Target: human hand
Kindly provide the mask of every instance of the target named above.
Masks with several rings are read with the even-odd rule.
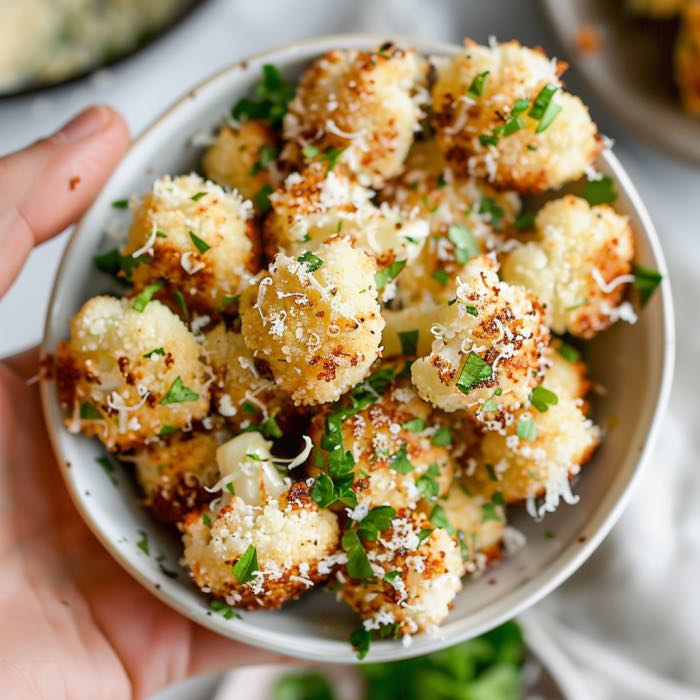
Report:
[[[37,373],[37,352],[32,351],[0,363],[0,617],[0,693],[3,697],[36,700],[122,700],[142,697],[190,675],[277,659],[271,654],[227,640],[199,627],[165,606],[117,565],[83,524],[68,496],[48,442],[36,385],[27,386],[27,379]],[[90,203],[128,146],[128,132],[122,117],[107,107],[90,107],[55,135],[0,160],[0,296],[8,289],[32,249],[76,220]]]

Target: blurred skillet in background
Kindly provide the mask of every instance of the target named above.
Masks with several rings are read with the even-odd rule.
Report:
[[[72,0],[0,0],[0,98],[25,94],[64,84],[121,61],[165,34],[207,0]]]
[[[694,0],[571,0],[565,3],[558,0],[541,0],[542,5],[562,45],[565,59],[569,59],[577,71],[586,81],[590,90],[596,93],[615,117],[632,132],[677,155],[700,163],[700,114],[693,115],[683,111],[676,80],[677,62],[681,41],[692,61],[697,83],[697,96],[700,101],[700,45],[688,46],[687,32],[681,40],[679,32],[681,23],[676,11],[680,7],[690,8]],[[637,6],[637,14],[631,10]]]

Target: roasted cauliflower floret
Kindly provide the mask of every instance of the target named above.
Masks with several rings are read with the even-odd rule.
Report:
[[[145,260],[132,271],[132,280],[137,291],[165,279],[168,284],[182,293],[189,307],[206,312],[225,305],[259,269],[259,245],[252,221],[252,204],[243,200],[237,193],[227,193],[218,185],[192,174],[172,179],[166,175],[155,182],[152,191],[145,194],[134,204],[134,216],[124,254]]]
[[[269,455],[271,444],[255,433],[245,433],[219,447],[217,455],[222,477],[217,485],[224,494],[214,505],[216,509],[188,515],[182,527],[186,561],[198,586],[227,601],[231,605],[246,608],[276,608],[300,595],[328,576],[334,563],[333,555],[339,544],[339,530],[336,516],[329,511],[320,509],[309,495],[309,488],[305,482],[291,483],[280,475],[273,462],[288,462]]]
[[[575,388],[568,381],[561,383],[562,375],[554,372],[552,383],[546,373],[542,385],[536,388],[531,398],[531,403],[506,429],[499,432],[486,432],[483,437],[478,458],[467,460],[467,483],[490,499],[497,491],[505,503],[527,502],[529,512],[541,516],[556,509],[561,499],[568,503],[574,503],[578,500],[571,492],[569,481],[590,457],[598,445],[601,431],[581,411],[583,400],[564,393],[567,388]],[[543,502],[536,506],[534,499],[544,496]]]
[[[553,339],[550,352],[547,358],[547,367],[545,372],[546,386],[558,395],[564,395],[574,399],[583,399],[589,391],[591,383],[587,376],[587,368],[584,362],[579,359],[575,350],[565,345],[558,339]],[[569,356],[574,353],[573,357]]]
[[[471,260],[458,287],[455,302],[444,306],[436,317],[432,331],[435,337],[430,354],[417,360],[412,367],[413,382],[424,399],[448,412],[464,409],[488,429],[494,429],[527,402],[530,392],[541,380],[542,355],[549,342],[549,331],[544,322],[544,311],[536,298],[526,290],[500,281],[496,272],[497,264],[491,256],[481,256]]]
[[[443,418],[427,403],[420,398],[406,375],[400,377],[405,363],[401,362],[394,365],[385,365],[372,374],[365,384],[359,386],[340,404],[319,413],[313,418],[311,436],[317,451],[311,462],[318,468],[314,471],[318,479],[319,471],[333,476],[338,474],[338,457],[350,460],[351,486],[357,502],[349,517],[358,519],[372,507],[387,505],[397,508],[415,508],[419,502],[432,503],[447,492],[454,470],[454,463],[450,454],[452,435]],[[320,498],[322,505],[333,503],[323,494]],[[321,484],[313,490],[315,497],[322,493]],[[331,498],[338,497],[337,491]]]
[[[134,462],[137,479],[145,495],[145,503],[158,521],[174,524],[181,522],[185,514],[210,502],[214,496],[205,487],[212,487],[220,477],[215,454],[219,444],[216,432],[177,432],[171,436],[138,448],[130,455],[123,456],[124,461]]]
[[[333,237],[341,237],[348,240],[355,248],[365,251],[377,260],[378,267],[385,268],[396,260],[415,259],[419,254],[428,233],[428,224],[410,213],[404,217],[387,204],[377,207],[371,201],[374,192],[361,186],[341,167],[328,171],[325,165],[314,162],[300,173],[292,173],[286,180],[282,188],[270,196],[271,212],[266,218],[264,226],[265,252],[270,257],[281,251],[293,256],[314,248]]]
[[[276,164],[278,153],[278,143],[276,135],[262,120],[249,120],[234,128],[229,125],[222,126],[214,141],[207,149],[203,157],[202,164],[206,177],[219,184],[238,191],[243,198],[254,201],[255,195],[264,187],[276,187],[281,177]]]
[[[238,429],[248,429],[256,423],[267,437],[278,438],[286,431],[293,428],[298,411],[292,406],[290,396],[277,387],[266,363],[256,363],[252,352],[245,343],[241,334],[227,330],[224,324],[220,323],[205,335],[204,354],[215,375],[212,385],[213,404],[220,415],[224,416],[231,425]]]
[[[427,101],[426,83],[428,68],[426,61],[413,49],[406,49],[387,44],[377,51],[335,50],[316,60],[302,76],[284,121],[284,136],[299,144],[306,158],[338,158],[349,166],[365,184],[380,186],[384,180],[399,173],[422,114],[420,105]]]
[[[200,348],[194,337],[176,315],[158,301],[143,303],[143,298],[130,300],[98,295],[89,300],[71,322],[71,339],[60,344],[58,350],[57,383],[61,400],[73,413],[67,421],[69,431],[98,436],[109,450],[128,450],[158,436],[191,426],[192,421],[204,418],[209,410],[208,369],[200,359]]]
[[[496,187],[536,193],[561,186],[582,176],[601,149],[596,127],[580,99],[562,90],[559,74],[565,66],[550,61],[542,51],[525,48],[515,41],[486,47],[467,41],[464,50],[454,57],[440,62],[437,68],[438,77],[432,93],[433,112],[438,141],[451,167],[460,175],[473,175],[485,178]]]
[[[464,565],[463,573],[475,573],[483,570],[490,561],[500,558],[502,549],[502,542],[506,521],[503,507],[488,500],[482,495],[473,492],[459,480],[454,480],[445,498],[438,503],[459,544]]]
[[[397,634],[413,634],[434,628],[446,617],[454,597],[461,588],[461,577],[464,566],[458,545],[446,530],[433,526],[425,515],[418,511],[401,510],[391,522],[390,527],[380,533],[377,540],[364,543],[372,578],[354,579],[346,569],[338,575],[342,585],[338,595],[361,616],[365,630],[379,630],[396,625]]]
[[[682,15],[682,22],[675,49],[675,67],[676,81],[680,91],[683,108],[692,115],[700,115],[700,2],[696,0],[687,0]]]
[[[474,178],[459,178],[454,176],[434,141],[414,143],[408,158],[402,175],[390,182],[382,191],[382,199],[396,208],[402,216],[427,221],[431,231],[419,256],[409,259],[404,272],[398,282],[398,297],[405,306],[413,305],[427,297],[445,303],[455,296],[458,276],[462,273],[465,262],[474,255],[497,249],[503,242],[502,230],[512,225],[520,209],[520,198],[515,192],[499,192],[485,183]]]
[[[620,306],[627,284],[633,281],[632,264],[634,253],[633,237],[627,217],[619,215],[608,205],[591,206],[584,199],[570,195],[548,202],[538,213],[535,219],[535,240],[526,243],[506,256],[502,268],[502,278],[509,283],[521,285],[532,291],[545,306],[549,323],[553,331],[560,333],[566,332],[588,339],[608,327],[618,318],[629,318],[633,311],[628,303]]]
[[[269,273],[260,275],[255,283],[247,288],[241,298],[242,330],[244,339],[256,358],[267,361],[278,386],[291,395],[295,403],[311,405],[337,400],[342,393],[362,380],[367,374],[372,363],[378,356],[384,322],[380,314],[375,281],[376,263],[370,256],[353,248],[344,239],[337,239],[318,247],[314,253],[308,252],[296,259],[280,253],[271,264]]]

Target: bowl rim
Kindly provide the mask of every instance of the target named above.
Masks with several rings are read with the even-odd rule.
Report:
[[[644,468],[648,464],[669,398],[674,365],[675,331],[671,290],[667,267],[656,231],[641,198],[616,156],[607,149],[600,156],[613,174],[617,186],[624,192],[640,221],[643,236],[647,243],[657,269],[664,276],[657,292],[661,297],[660,312],[664,336],[661,348],[658,388],[647,435],[632,472],[604,512],[598,507],[587,525],[588,537],[584,543],[563,548],[547,566],[526,582],[485,607],[498,609],[486,617],[480,610],[480,620],[454,632],[448,641],[440,635],[423,639],[419,649],[403,646],[400,641],[374,642],[368,662],[397,660],[434,651],[482,633],[516,616],[542,599],[574,573],[594,551],[621,515]],[[96,538],[128,573],[163,602],[197,624],[230,638],[281,654],[315,661],[344,664],[359,664],[348,641],[307,638],[292,633],[269,630],[243,620],[226,620],[220,616],[207,614],[207,610],[186,605],[169,593],[166,586],[154,586],[151,576],[129,561],[118,546],[109,539],[96,520],[90,516],[60,443],[59,432],[64,430],[63,424],[54,422],[51,411],[56,399],[52,379],[45,377],[40,380],[41,401],[45,422],[55,456],[71,498],[81,517]],[[321,54],[333,48],[367,48],[389,40],[414,47],[423,54],[449,55],[456,52],[460,45],[443,42],[428,41],[395,34],[350,33],[329,35],[291,42],[259,52],[227,65],[185,92],[150,123],[133,141],[124,159],[136,151],[143,140],[191,103],[192,99],[242,68],[264,62],[272,62],[282,67],[296,60]],[[52,319],[58,290],[62,286],[66,266],[84,224],[100,201],[99,194],[73,230],[63,252],[52,289],[47,310],[40,356],[44,357],[54,352],[51,343]],[[612,492],[607,492],[605,500],[610,501]],[[111,182],[112,174],[103,189]]]

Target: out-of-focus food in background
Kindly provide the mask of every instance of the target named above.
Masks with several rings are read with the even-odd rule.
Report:
[[[34,88],[52,85],[87,73],[101,66],[111,63],[149,41],[181,17],[200,0],[78,0],[1,0],[0,5],[0,96],[12,94]]]

